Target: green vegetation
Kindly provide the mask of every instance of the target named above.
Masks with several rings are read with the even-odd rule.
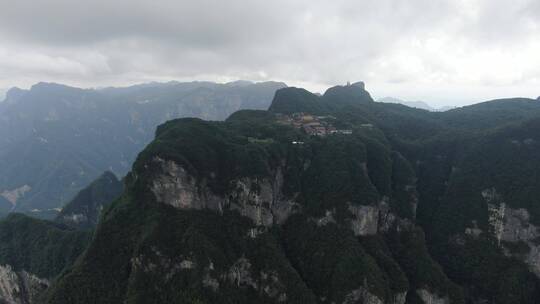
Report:
[[[62,225],[42,220],[34,219],[21,214],[11,214],[5,219],[0,222],[0,265],[10,265],[16,270],[24,270],[34,274],[42,278],[53,278],[62,272],[66,267],[71,266],[77,258],[83,251],[90,240],[91,233],[73,230]]]
[[[326,110],[327,106],[323,104],[318,96],[315,95],[304,89],[291,87],[277,90],[271,105],[269,111],[277,113],[289,114],[302,112],[306,112],[315,114],[324,112]]]
[[[341,303],[350,292],[359,288],[365,288],[381,299],[387,301],[397,294],[408,290],[408,284],[407,279],[388,251],[382,254],[384,243],[372,242],[367,246],[368,250],[354,236],[350,230],[341,228],[334,224],[319,227],[304,217],[296,216],[289,220],[283,228],[284,243],[288,256],[308,286],[320,297],[326,298],[331,302]]]
[[[123,185],[112,172],[107,171],[87,187],[79,192],[72,201],[65,206],[57,217],[55,221],[71,226],[83,229],[91,229],[95,228],[98,222],[101,211],[104,208],[121,194],[123,190]]]
[[[368,93],[359,86],[334,87],[320,97],[301,89],[289,88],[278,91],[269,111],[239,111],[223,122],[209,122],[196,119],[171,120],[157,128],[155,140],[141,153],[127,179],[125,193],[104,211],[92,242],[76,263],[62,274],[47,296],[50,303],[274,303],[284,299],[289,303],[342,303],[357,291],[366,291],[386,302],[407,291],[407,304],[422,303],[418,290],[425,290],[452,303],[535,303],[540,297],[540,281],[519,258],[528,252],[523,242],[501,243],[515,256],[507,257],[491,232],[488,220],[488,203],[481,193],[487,189],[496,189],[497,204],[504,201],[509,208],[525,208],[530,214],[530,225],[540,223],[540,206],[534,200],[540,196],[540,150],[540,118],[540,103],[530,100],[500,101],[442,113],[433,113],[393,104],[373,103]],[[173,161],[186,170],[199,187],[223,198],[223,210],[185,210],[158,203],[150,189],[156,175],[162,171],[159,159]],[[235,183],[242,178],[271,181],[274,191],[272,201],[261,204],[267,209],[279,200],[296,202],[299,206],[282,225],[256,228],[250,219],[241,215],[245,210],[228,209],[227,201],[236,189]],[[352,134],[311,136],[278,118],[298,112],[332,116],[332,125],[353,130]],[[385,209],[371,218],[356,219],[378,225],[378,234],[357,236],[352,231],[350,206],[369,206],[366,210]],[[464,232],[473,227],[483,231],[474,237]],[[255,183],[253,194],[259,192]]]

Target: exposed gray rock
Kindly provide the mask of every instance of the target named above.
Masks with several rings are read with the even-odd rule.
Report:
[[[254,228],[250,228],[248,232],[248,237],[252,238],[253,239],[257,238],[257,237],[265,232],[265,228],[263,227],[256,227]]]
[[[388,304],[405,304],[408,291],[407,293],[407,291],[403,291],[405,292],[398,293],[394,295]]]
[[[229,269],[225,276],[231,283],[239,287],[242,286],[250,286],[257,290],[257,285],[255,281],[251,275],[251,264],[249,260],[245,258],[241,258],[233,264]]]
[[[235,262],[229,269],[227,273],[222,276],[224,279],[240,288],[241,287],[249,287],[253,288],[261,293],[263,293],[270,298],[275,299],[279,302],[286,302],[287,298],[285,287],[280,281],[279,278],[278,273],[274,271],[262,271],[258,274],[253,273],[250,261],[243,257]]]
[[[394,227],[398,230],[406,230],[411,228],[415,225],[410,220],[401,218],[391,212],[389,204],[389,198],[384,196],[377,206],[355,205],[349,204],[348,210],[350,211],[353,217],[350,221],[350,226],[356,236],[360,236],[373,235],[379,232],[387,232]]]
[[[515,255],[524,261],[536,275],[540,277],[540,245],[537,241],[540,237],[540,228],[530,223],[530,215],[528,211],[522,208],[514,209],[507,206],[502,196],[498,194],[495,188],[483,190],[482,195],[488,204],[489,218],[490,229],[498,241],[500,246],[504,247],[504,242],[523,242],[529,247],[529,251],[524,254]],[[507,255],[514,255],[510,250],[505,250]]]
[[[272,298],[277,299],[278,302],[286,302],[287,298],[287,294],[285,293],[283,283],[282,285],[280,281],[277,273],[273,271],[267,272],[261,271],[260,276],[261,286],[262,290],[268,297]]]
[[[151,253],[147,254],[140,254],[131,259],[131,268],[133,273],[139,272],[150,273],[155,273],[157,272],[161,273],[165,281],[168,281],[181,271],[189,271],[195,269],[197,266],[197,262],[190,257],[181,256],[175,257],[170,257],[163,254],[157,248],[153,247],[151,249]]]
[[[417,289],[416,291],[417,295],[421,298],[424,304],[450,304],[450,299],[446,296],[443,297],[436,294],[432,293],[426,289]]]
[[[190,260],[187,259],[180,262],[180,269],[192,269],[196,267],[196,263]]]
[[[362,286],[357,289],[353,290],[345,296],[343,304],[354,304],[358,303],[367,304],[404,304],[406,300],[407,292],[406,291],[393,295],[391,299],[384,301],[377,296],[369,292],[367,285],[367,281],[364,281],[364,286]]]
[[[161,166],[160,174],[153,178],[151,189],[155,196],[158,202],[164,203],[180,209],[206,209],[222,210],[222,199],[212,193],[206,185],[197,181],[194,177],[190,176],[186,170],[173,161],[167,161],[156,157],[153,161]]]
[[[496,238],[500,245],[500,243],[504,227],[504,220],[506,208],[506,205],[501,196],[497,192],[495,188],[489,188],[491,189],[486,189],[481,192],[484,199],[488,204],[488,222],[490,226],[491,231]]]
[[[7,200],[14,206],[17,204],[18,200],[31,190],[31,187],[28,185],[23,185],[23,186],[10,190],[5,190],[0,193],[0,196],[4,197]]]
[[[198,180],[192,176],[183,168],[173,161],[167,161],[156,157],[153,162],[160,166],[160,172],[152,180],[151,190],[155,196],[157,201],[181,209],[209,209],[221,212],[225,209],[236,210],[242,215],[252,219],[255,225],[268,227],[274,224],[281,224],[300,207],[297,203],[284,197],[281,191],[283,183],[282,171],[278,169],[272,178],[266,178],[262,179],[245,177],[235,181],[231,191],[222,196],[214,194],[204,180]]]
[[[325,226],[330,223],[336,223],[336,221],[334,217],[335,211],[332,211],[328,210],[325,212],[325,216],[318,218],[313,218],[312,220],[320,227]]]
[[[465,234],[472,236],[474,238],[478,238],[483,232],[478,226],[477,222],[478,221],[474,220],[472,222],[472,227],[467,227],[465,230]]]
[[[356,236],[360,236],[373,235],[378,232],[379,212],[379,207],[375,206],[353,205],[349,204],[348,210],[353,214],[353,218],[350,222],[351,228]]]
[[[209,272],[206,272],[204,277],[202,281],[203,286],[212,289],[213,291],[217,291],[219,289],[220,285],[219,281],[215,278],[212,277]]]
[[[358,303],[369,304],[385,304],[380,298],[372,294],[368,291],[366,287],[361,287],[359,288],[354,290],[347,294],[344,301],[343,300],[343,304],[354,304]]]
[[[30,304],[35,303],[37,297],[48,288],[50,284],[48,280],[39,278],[36,276],[25,271],[19,271],[17,272],[12,269],[10,265],[0,265],[0,303],[17,304]]]

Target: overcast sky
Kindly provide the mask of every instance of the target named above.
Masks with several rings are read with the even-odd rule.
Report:
[[[423,100],[435,105],[460,105],[498,97],[514,96],[537,97],[540,93],[540,0],[335,0],[331,1],[303,0],[193,0],[0,0],[0,88],[17,86],[25,88],[39,81],[51,81],[86,87],[130,84],[151,81],[182,80],[212,80],[221,82],[240,79],[259,81],[277,80],[319,92],[332,85],[363,80],[374,97],[392,96],[410,100]]]

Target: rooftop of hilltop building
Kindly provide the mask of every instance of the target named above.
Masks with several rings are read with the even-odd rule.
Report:
[[[318,116],[307,113],[302,112],[298,112],[290,115],[278,114],[278,122],[284,124],[290,125],[298,129],[303,130],[306,134],[314,136],[324,136],[332,134],[352,134],[352,130],[344,129],[338,129],[334,126],[333,121],[337,118],[331,115],[323,116]]]

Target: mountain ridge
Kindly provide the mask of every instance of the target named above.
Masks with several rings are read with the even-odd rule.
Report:
[[[534,174],[540,170],[540,103],[532,99],[497,100],[446,112],[430,112],[401,105],[373,102],[364,88],[341,86],[320,97],[298,87],[277,90],[268,110],[239,110],[222,121],[208,121],[197,118],[180,118],[167,121],[156,129],[154,140],[139,154],[125,180],[125,191],[99,214],[100,220],[91,240],[76,260],[68,260],[63,271],[50,279],[50,287],[39,292],[45,303],[254,303],[367,303],[374,304],[535,303],[540,297],[540,260],[536,254],[540,249],[540,207],[534,198],[540,195],[540,185]],[[19,277],[23,272],[37,269],[16,268]],[[63,242],[67,246],[81,243]],[[26,226],[36,228],[38,222]]]
[[[489,103],[458,110],[472,115],[461,118],[454,113],[433,113],[397,105],[361,101],[363,94],[346,101],[349,92],[337,90],[337,95],[318,96],[296,87],[277,91],[268,111],[238,111],[223,122],[208,122],[197,119],[179,119],[167,122],[158,128],[155,139],[139,156],[126,180],[128,186],[123,196],[108,209],[93,241],[82,260],[60,278],[49,294],[50,303],[93,302],[76,290],[82,286],[102,301],[142,303],[151,299],[160,303],[175,300],[190,303],[221,301],[236,303],[264,302],[315,303],[465,303],[471,301],[495,301],[505,303],[534,303],[540,294],[540,281],[534,270],[536,265],[519,249],[524,239],[531,253],[536,253],[535,234],[520,239],[510,238],[523,228],[514,221],[519,218],[535,229],[538,218],[529,192],[516,196],[524,190],[535,191],[540,188],[534,180],[514,179],[517,189],[504,187],[505,177],[518,167],[533,171],[540,162],[534,156],[538,135],[534,132],[540,109],[533,100]],[[121,282],[115,290],[101,289],[91,278],[106,278],[110,268],[125,269],[107,280]],[[102,259],[110,243],[118,243],[112,260]],[[324,127],[325,133],[309,133],[305,127],[314,124]],[[485,172],[505,172],[501,177],[487,178]],[[513,163],[504,153],[523,155]],[[499,207],[510,211],[500,219],[489,214],[501,214]],[[154,277],[161,286],[143,284]],[[509,233],[497,234],[501,224]],[[521,160],[531,161],[529,166],[522,166]],[[176,269],[165,277],[166,269]],[[530,176],[517,170],[515,175]],[[147,265],[163,265],[151,269]]]

